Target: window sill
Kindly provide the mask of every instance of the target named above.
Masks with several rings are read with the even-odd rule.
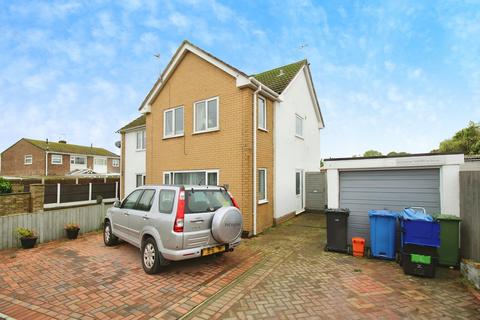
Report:
[[[202,131],[193,132],[192,135],[194,135],[206,133],[221,131],[220,130],[219,128],[213,128],[215,129],[210,129]]]
[[[165,136],[164,135],[163,140],[175,138],[182,137],[185,135],[183,134],[177,134],[179,135]]]
[[[62,163],[51,163],[51,165],[62,165]]]
[[[269,131],[266,129],[259,127],[258,130],[268,133]]]
[[[304,137],[303,136],[295,135],[295,137],[299,139],[304,140]]]
[[[258,203],[259,205],[268,203],[270,201],[266,200],[259,200]]]
[[[136,152],[142,152],[146,151],[146,149],[136,149]],[[164,138],[165,140],[165,137]]]

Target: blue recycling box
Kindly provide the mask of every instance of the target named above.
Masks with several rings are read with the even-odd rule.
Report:
[[[395,259],[396,231],[396,224],[398,213],[388,210],[369,210],[370,228],[370,247],[372,256],[380,258],[391,259]]]

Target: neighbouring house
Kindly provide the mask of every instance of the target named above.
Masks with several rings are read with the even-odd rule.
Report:
[[[53,142],[46,140],[38,140],[23,138],[1,153],[1,163],[0,174],[3,176],[55,176],[78,175],[118,175],[120,172],[120,157],[114,153],[102,148],[69,144],[65,141]]]
[[[128,194],[137,187],[145,184],[146,176],[146,136],[145,115],[141,115],[141,116],[127,124],[118,131],[121,135],[121,186],[122,194]]]
[[[308,61],[304,60],[253,75],[248,75],[185,40],[180,46],[163,72],[140,106],[140,112],[145,115],[146,145],[146,184],[193,184],[226,185],[234,195],[244,215],[244,232],[253,235],[304,210],[305,205],[304,176],[306,171],[318,171],[320,167],[320,131],[324,125],[312,78]],[[128,129],[122,131],[126,160],[137,150],[127,140]],[[125,165],[123,182],[127,182],[126,172],[134,173],[137,169],[129,169],[128,161]],[[132,184],[122,187],[124,193]]]

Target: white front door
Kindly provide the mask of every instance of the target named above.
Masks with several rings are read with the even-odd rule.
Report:
[[[297,169],[295,173],[295,182],[296,202],[296,213],[298,214],[304,211],[304,190],[303,186],[304,174],[303,170],[299,170]]]

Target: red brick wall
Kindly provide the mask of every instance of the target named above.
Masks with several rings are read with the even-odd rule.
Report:
[[[51,157],[52,159],[52,154],[48,153],[48,175],[57,175],[61,176],[65,175],[70,172],[70,155],[62,155],[62,165],[52,164]]]
[[[110,173],[120,173],[120,167],[113,167],[113,163],[112,165],[114,159],[112,158],[108,158],[107,161],[107,172]],[[119,157],[117,160],[120,161]]]
[[[18,142],[8,149],[3,152],[1,156],[2,157],[1,164],[1,169],[0,173],[3,175],[12,176],[40,176],[45,174],[45,152],[24,140],[19,140]],[[31,165],[24,165],[24,155],[33,155],[33,160]]]

